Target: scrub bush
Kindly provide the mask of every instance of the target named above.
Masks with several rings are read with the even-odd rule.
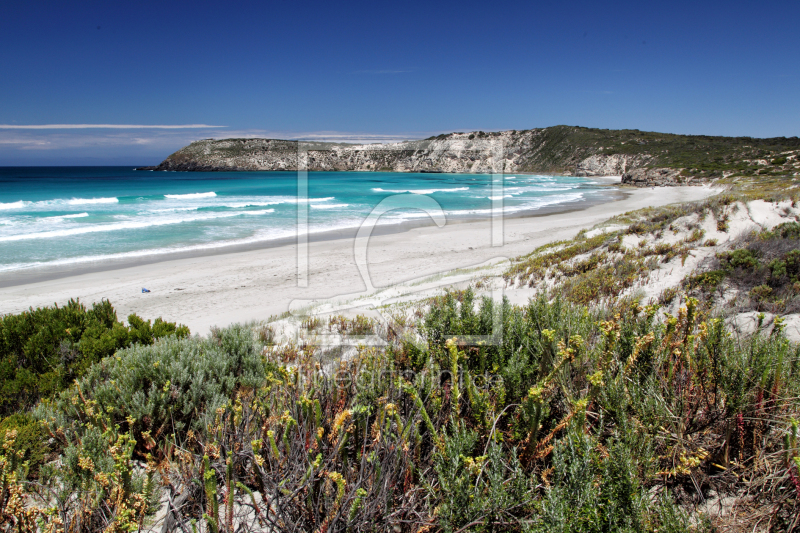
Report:
[[[189,429],[202,432],[214,418],[216,411],[227,403],[238,387],[256,387],[265,379],[265,366],[253,330],[242,325],[216,330],[208,339],[168,337],[158,340],[152,345],[137,345],[124,349],[94,365],[74,386],[61,393],[52,401],[43,402],[36,410],[36,416],[47,423],[52,434],[61,438],[64,445],[70,444],[73,435],[81,432],[82,422],[93,419],[99,427],[121,427],[123,432],[131,432],[138,439],[140,452],[147,452],[156,440],[172,434],[183,435]]]
[[[534,298],[525,308],[481,298],[467,291],[451,291],[430,300],[417,326],[420,337],[396,339],[387,347],[363,347],[331,371],[323,369],[310,346],[288,350],[273,346],[262,349],[257,332],[242,325],[216,331],[208,338],[160,339],[151,346],[133,346],[97,363],[75,385],[35,411],[60,446],[60,471],[42,466],[41,483],[58,494],[57,514],[67,524],[86,516],[84,531],[119,530],[124,526],[192,530],[226,532],[240,530],[349,532],[382,529],[405,531],[642,531],[701,531],[707,528],[692,507],[712,490],[723,496],[750,494],[736,509],[740,521],[756,523],[762,511],[788,525],[799,510],[792,480],[797,445],[786,434],[787,421],[800,410],[800,350],[779,332],[738,339],[690,297],[675,314],[662,316],[656,306],[643,307],[633,300],[618,301],[612,309],[576,305],[559,296]],[[24,508],[43,516],[51,504],[35,491],[19,489],[31,499]],[[158,484],[163,487],[165,522],[150,524]]]
[[[0,415],[5,415],[31,407],[41,398],[51,396],[67,387],[76,379],[84,375],[91,366],[117,350],[133,343],[153,344],[154,339],[172,335],[184,337],[189,334],[188,328],[158,319],[152,324],[134,314],[128,317],[128,327],[118,321],[112,305],[106,300],[93,304],[90,309],[76,300],[70,300],[65,307],[36,308],[16,315],[0,316]]]

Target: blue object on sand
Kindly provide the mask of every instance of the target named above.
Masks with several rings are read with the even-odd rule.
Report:
[[[142,288],[142,293],[147,293],[151,292],[151,291],[145,288]]]

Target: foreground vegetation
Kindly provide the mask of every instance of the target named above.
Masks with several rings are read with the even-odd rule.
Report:
[[[34,413],[51,448],[35,473],[14,440],[22,435],[8,430],[0,464],[2,524],[5,530],[73,531],[129,531],[148,527],[156,515],[167,531],[541,531],[679,531],[711,529],[711,518],[696,511],[702,502],[732,495],[738,497],[737,521],[758,521],[777,531],[793,528],[799,495],[797,434],[800,352],[778,332],[736,341],[719,320],[702,312],[693,298],[665,321],[657,320],[657,308],[626,300],[604,310],[539,297],[523,309],[487,299],[477,302],[469,291],[447,293],[431,301],[415,324],[393,325],[393,341],[385,348],[360,348],[357,356],[326,369],[316,346],[274,345],[268,328],[236,326],[216,331],[206,339],[173,336],[125,348],[91,366],[72,386],[39,404]],[[729,515],[713,519],[722,526]],[[484,335],[476,345],[466,341]]]
[[[0,417],[31,407],[41,398],[50,396],[62,390],[83,374],[95,363],[132,343],[151,344],[156,339],[170,335],[184,337],[189,334],[188,328],[158,319],[152,324],[133,314],[128,317],[128,326],[119,321],[111,304],[106,300],[92,305],[91,309],[77,301],[72,300],[64,307],[41,308],[16,315],[0,316]]]

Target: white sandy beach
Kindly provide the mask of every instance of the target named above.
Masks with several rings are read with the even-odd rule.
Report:
[[[365,285],[355,264],[352,238],[310,243],[309,248],[309,278],[307,287],[301,289],[296,281],[297,249],[295,245],[161,262],[0,288],[0,314],[15,313],[33,307],[65,303],[71,298],[78,298],[86,304],[106,298],[113,303],[121,319],[133,312],[150,319],[158,317],[187,324],[194,333],[206,334],[210,326],[264,319],[287,311],[290,301],[300,298],[326,298],[365,290]],[[576,211],[542,216],[509,219],[504,222],[504,245],[492,247],[490,222],[474,222],[415,228],[406,232],[372,237],[369,246],[369,268],[373,286],[381,287],[432,274],[473,265],[498,257],[514,258],[550,241],[568,238],[613,216],[640,208],[702,199],[718,192],[709,187],[663,187],[652,189],[626,189],[626,198]],[[141,293],[142,286],[150,289],[150,293]]]

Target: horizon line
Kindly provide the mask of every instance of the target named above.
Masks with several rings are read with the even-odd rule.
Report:
[[[200,124],[168,125],[152,125],[130,124],[56,124],[24,125],[0,124],[0,129],[21,129],[34,130],[57,129],[186,129],[219,128],[227,128],[228,126]]]

